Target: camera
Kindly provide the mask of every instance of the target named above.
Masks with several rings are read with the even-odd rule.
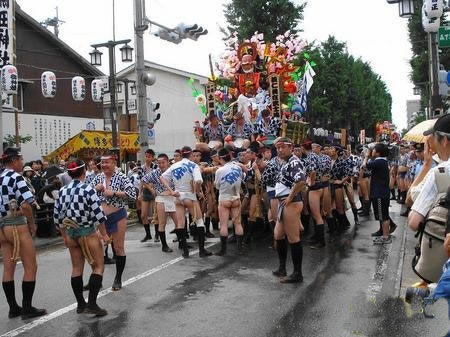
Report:
[[[411,304],[414,302],[423,302],[424,299],[430,295],[430,290],[427,288],[408,287],[406,290],[405,299],[407,303]]]

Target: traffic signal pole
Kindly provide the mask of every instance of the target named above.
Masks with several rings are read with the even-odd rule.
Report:
[[[143,4],[143,0],[134,0],[134,8],[135,20],[134,24],[135,30],[135,46],[136,60],[135,65],[136,77],[137,99],[138,124],[140,148],[138,159],[144,162],[145,158],[145,152],[148,148],[149,144],[148,131],[147,97],[146,89],[146,85],[143,80],[145,70],[144,57],[144,48],[143,35],[148,26],[144,21],[145,17],[145,9]]]

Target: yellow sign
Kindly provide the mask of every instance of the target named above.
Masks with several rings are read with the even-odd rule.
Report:
[[[106,150],[112,148],[112,133],[105,131],[89,131],[85,130],[71,138],[57,149],[43,158],[46,160],[50,160],[54,158],[65,159],[72,155],[76,155],[80,151],[86,149],[102,149]],[[131,132],[120,132],[120,136],[118,142],[121,152],[139,152],[139,134]]]

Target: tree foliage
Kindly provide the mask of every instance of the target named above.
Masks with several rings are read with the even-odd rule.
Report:
[[[293,1],[287,0],[231,0],[231,2],[224,5],[224,11],[225,17],[228,23],[227,27],[229,32],[237,32],[239,41],[250,37],[257,31],[264,34],[267,41],[275,41],[276,36],[284,33],[288,30],[295,32],[299,30],[298,25],[303,18],[303,11],[306,3],[297,6]]]
[[[408,20],[408,28],[412,51],[413,55],[410,61],[411,70],[410,77],[415,86],[421,88],[421,110],[413,124],[416,124],[425,119],[425,109],[429,104],[429,78],[428,55],[428,37],[422,26],[422,10],[423,0],[414,0],[414,15]],[[450,49],[446,48],[442,48],[439,57],[440,64],[447,70],[450,70]],[[441,22],[444,20],[441,17]]]
[[[9,146],[14,146],[16,145],[16,141],[17,139],[15,135],[7,134],[8,135],[4,136],[4,143],[5,141],[8,145]],[[18,143],[20,144],[24,144],[29,142],[32,140],[32,136],[29,135],[25,136],[20,136],[19,134],[18,139]]]
[[[374,72],[369,64],[360,59],[356,59],[348,53],[346,43],[338,41],[331,35],[327,40],[318,45],[313,45],[310,51],[311,57],[317,64],[317,73],[314,79],[314,83],[308,96],[308,118],[314,126],[335,130],[345,128],[350,135],[357,136],[360,129],[365,129],[368,136],[373,136],[376,122],[391,121],[392,98],[380,76]]]

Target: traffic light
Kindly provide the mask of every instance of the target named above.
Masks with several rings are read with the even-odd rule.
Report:
[[[203,28],[203,27],[196,24],[188,25],[181,23],[176,28],[176,29],[179,33],[181,37],[185,38],[189,38],[195,41],[197,41],[197,40],[200,36],[208,34],[208,30]]]
[[[445,70],[439,70],[438,83],[439,81],[439,95],[445,98],[448,97],[449,87],[449,73]]]
[[[154,102],[150,99],[148,97],[147,102],[148,119],[149,127],[153,127],[155,123],[155,122],[159,120],[161,116],[160,113],[156,113],[156,112],[160,107],[160,103],[158,102]]]
[[[154,35],[164,40],[177,44],[181,43],[182,40],[181,35],[175,32],[171,32],[165,29],[159,29],[152,35]]]

